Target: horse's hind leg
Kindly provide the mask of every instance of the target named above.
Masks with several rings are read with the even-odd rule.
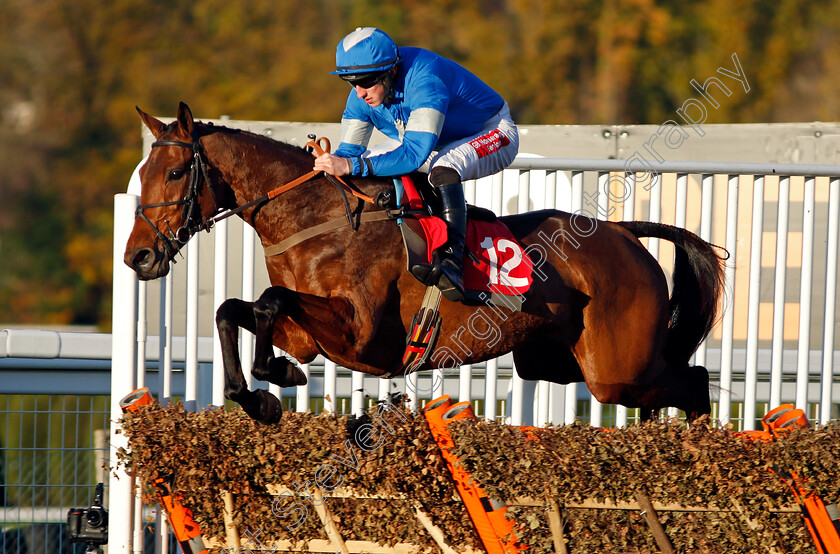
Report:
[[[574,382],[582,382],[584,378],[580,366],[571,351],[559,342],[548,339],[537,339],[526,343],[512,351],[517,373],[523,380],[542,380],[565,385]]]
[[[699,366],[690,366],[685,370],[689,373],[688,378],[692,380],[692,385],[694,393],[694,399],[693,406],[685,411],[689,421],[693,421],[704,415],[711,415],[711,409],[710,386],[709,374],[706,368],[698,365]]]
[[[249,416],[264,423],[276,423],[282,415],[282,407],[279,400],[273,395],[262,389],[250,392],[244,377],[239,359],[238,338],[238,333],[240,326],[254,333],[257,327],[254,312],[253,303],[247,302],[237,299],[229,299],[222,304],[217,311],[216,321],[220,339],[225,377],[225,397],[240,404]]]
[[[702,366],[689,366],[677,367],[668,365],[658,378],[645,386],[630,392],[641,409],[641,417],[642,421],[654,419],[657,412],[661,409],[667,407],[675,407],[684,411],[689,422],[693,421],[700,417],[711,413],[711,405],[709,389],[709,378],[708,371]]]

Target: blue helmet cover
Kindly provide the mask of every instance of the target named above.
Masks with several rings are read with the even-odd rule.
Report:
[[[398,62],[399,58],[398,48],[394,42],[385,32],[373,27],[359,27],[339,42],[336,49],[336,70],[330,73],[336,75],[347,75],[369,73],[388,70]]]

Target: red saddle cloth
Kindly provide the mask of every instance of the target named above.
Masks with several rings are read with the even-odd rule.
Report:
[[[468,220],[465,246],[475,257],[466,254],[463,267],[465,289],[492,292],[505,295],[523,295],[530,287],[532,282],[533,264],[527,254],[507,226],[499,220],[492,222]]]
[[[533,264],[527,254],[507,226],[501,220],[487,221],[468,219],[465,246],[465,256],[463,262],[464,284],[466,289],[508,295],[522,295],[529,289],[532,282]],[[426,243],[426,261],[431,264],[434,250],[446,244],[447,234],[445,222],[438,217],[423,214],[414,216],[421,225]],[[402,182],[409,209],[423,209],[424,203],[413,181],[407,176],[402,176]]]

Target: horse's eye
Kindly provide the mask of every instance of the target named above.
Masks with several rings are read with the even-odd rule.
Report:
[[[175,181],[179,180],[183,177],[184,173],[185,172],[181,169],[174,169],[169,172],[168,176],[168,180],[171,181]]]

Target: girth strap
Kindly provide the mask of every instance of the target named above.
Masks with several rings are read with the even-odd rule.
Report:
[[[304,229],[294,234],[274,245],[264,247],[264,253],[266,257],[278,255],[283,253],[292,247],[304,241],[319,235],[350,225],[350,222],[345,218],[337,218],[332,220]],[[375,221],[380,221],[394,219],[386,209],[381,211],[367,212],[362,213],[359,219],[360,223]]]

